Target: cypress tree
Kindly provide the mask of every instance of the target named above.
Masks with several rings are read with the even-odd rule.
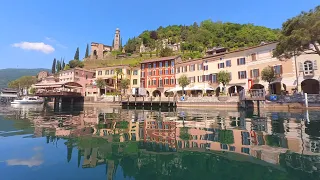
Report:
[[[79,60],[79,47],[78,47],[74,56],[74,60]]]
[[[58,74],[61,69],[61,65],[60,61],[57,61],[56,66],[56,74],[57,72]]]
[[[61,70],[64,70],[65,66],[65,63],[63,59],[62,64],[62,66]]]
[[[56,72],[56,58],[54,58],[52,66],[52,74],[55,74]]]
[[[88,58],[89,56],[89,45],[87,44],[85,55],[85,58]]]

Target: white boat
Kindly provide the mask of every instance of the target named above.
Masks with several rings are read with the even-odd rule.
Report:
[[[17,99],[10,103],[13,104],[40,104],[44,103],[44,99],[41,99],[37,97],[33,97],[26,96],[26,97],[21,98],[23,99]]]

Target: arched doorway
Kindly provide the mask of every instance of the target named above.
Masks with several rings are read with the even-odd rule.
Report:
[[[244,89],[242,86],[232,86],[228,88],[228,93],[231,95],[236,95],[237,94]]]
[[[260,84],[253,84],[251,88],[252,89],[264,89],[264,86]]]
[[[219,87],[217,87],[215,91],[216,96],[219,96],[221,91],[221,88]]]
[[[155,90],[154,92],[153,90],[152,96],[155,97],[159,97],[157,96],[161,97],[161,92],[159,90]]]
[[[307,79],[301,82],[301,87],[303,92],[309,94],[319,94],[319,81],[314,79]]]
[[[173,97],[174,96],[174,92],[170,91],[171,92],[165,91],[164,95],[166,96],[164,97]]]
[[[280,82],[276,82],[271,84],[270,85],[270,92],[271,90],[270,94],[274,94],[279,95],[281,94],[281,91],[282,87]]]

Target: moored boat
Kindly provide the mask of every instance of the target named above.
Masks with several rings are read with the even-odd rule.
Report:
[[[39,97],[33,97],[26,96],[26,97],[21,98],[23,99],[17,99],[10,103],[13,104],[40,104],[44,103],[44,99],[40,99]]]

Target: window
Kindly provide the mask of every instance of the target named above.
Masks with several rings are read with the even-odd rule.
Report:
[[[156,70],[153,70],[153,76],[157,75],[156,74]]]
[[[133,85],[137,85],[137,79],[133,79]]]
[[[246,79],[247,78],[246,73],[246,71],[238,71],[238,79]]]
[[[207,71],[208,69],[208,65],[204,65],[206,66],[203,66],[204,71]]]
[[[203,77],[201,76],[197,76],[198,80],[198,82],[203,82]]]
[[[243,65],[247,62],[245,62],[245,58],[240,58],[238,59],[237,60],[237,65]]]
[[[195,81],[195,77],[193,76],[194,77],[189,77],[188,79],[190,83],[194,83]]]
[[[235,149],[235,146],[230,146],[229,149],[231,151],[235,151],[236,147]]]
[[[150,71],[148,71],[148,75],[151,76],[152,74],[152,72]]]
[[[194,64],[189,66],[189,71],[191,72],[195,71],[195,65]]]
[[[183,70],[185,70],[182,72],[187,72],[187,66],[185,66]]]
[[[217,74],[212,74],[212,83],[217,83]]]
[[[152,85],[151,84],[151,81],[149,79],[148,81],[148,86]]]
[[[204,81],[209,81],[209,75],[204,75]]]
[[[145,72],[141,72],[141,77],[145,77]]]
[[[150,62],[148,65],[149,70],[150,69],[152,68],[152,64]]]
[[[224,63],[218,63],[218,69],[224,68]]]
[[[171,60],[171,67],[174,67],[174,60]]]
[[[169,83],[169,79],[166,78],[165,80],[165,84],[168,85]]]
[[[257,60],[256,53],[252,53],[254,54],[251,54],[252,61],[256,61]]]
[[[105,73],[105,75],[109,75],[109,70],[106,70]]]
[[[169,73],[168,69],[166,69],[165,72],[166,75],[170,74]]]
[[[250,150],[251,149],[247,148],[242,147],[241,150],[242,153],[250,154]]]
[[[159,75],[162,75],[163,74],[161,69],[160,71],[159,69]]]
[[[259,77],[259,69],[253,69],[252,71],[251,69],[250,76],[251,78],[255,78]]]
[[[282,65],[276,65],[278,66],[274,66],[274,72],[277,76],[278,75],[282,74]]]
[[[159,87],[163,87],[163,80],[161,79],[159,79]]]
[[[175,84],[175,79],[173,78],[171,78],[171,80],[170,84],[173,85]]]
[[[231,60],[227,60],[226,63],[226,67],[231,67]]]
[[[113,70],[110,70],[110,73],[111,75],[115,73],[114,72]]]
[[[138,75],[138,70],[134,70],[133,73],[133,75]]]
[[[180,73],[180,67],[178,67],[177,69],[176,67],[176,72],[177,74]]]
[[[153,79],[152,81],[152,85],[156,85],[157,83],[156,79]]]
[[[98,75],[102,75],[102,71],[98,71]]]
[[[141,69],[144,69],[145,68],[145,64],[142,64],[141,67]]]
[[[130,75],[131,73],[131,71],[129,70],[127,70],[127,74]]]
[[[165,61],[165,67],[168,67],[168,61]]]
[[[203,70],[203,64],[198,64],[198,70]]]
[[[305,61],[304,64],[304,75],[312,75],[313,73],[313,68],[314,70],[313,65],[311,61]]]
[[[174,74],[174,68],[171,69],[171,74]]]
[[[162,68],[162,62],[159,62],[159,67]]]
[[[154,62],[153,64],[153,68],[156,68],[156,63]]]

